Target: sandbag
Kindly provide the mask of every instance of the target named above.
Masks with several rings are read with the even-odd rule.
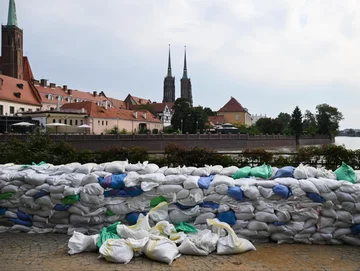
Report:
[[[105,258],[106,260],[107,261],[117,263],[122,263],[126,264],[131,261],[134,255],[134,252],[132,248],[127,244],[126,240],[120,239],[107,239],[102,245],[99,250],[100,256]]]
[[[175,243],[172,241],[166,238],[161,238],[157,239],[149,239],[149,240],[144,248],[144,254],[149,258],[156,261],[168,263],[169,265],[177,258],[181,255]]]
[[[351,182],[351,183],[355,183],[356,181],[356,174],[353,168],[345,163],[343,162],[341,166],[337,169],[336,168],[335,173],[336,175],[338,180],[343,180]]]
[[[249,166],[245,166],[247,167],[243,167],[237,170],[232,176],[232,178],[237,179],[243,178],[247,178],[250,174],[251,170],[251,167]]]
[[[98,234],[90,236],[87,236],[79,232],[75,231],[69,241],[68,244],[69,251],[67,252],[71,255],[83,252],[84,251],[95,251],[98,249],[96,245],[96,243],[98,240],[100,235]]]

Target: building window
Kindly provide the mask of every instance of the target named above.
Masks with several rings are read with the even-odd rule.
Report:
[[[106,127],[108,125],[108,121],[106,121]]]
[[[19,108],[20,113],[21,112],[25,112],[25,108]]]
[[[71,118],[70,123],[71,127],[73,124],[73,120]]]
[[[59,123],[62,123],[62,121],[63,120],[59,119]]]
[[[75,125],[78,125],[78,120],[75,120]]]
[[[104,126],[104,121],[102,121],[102,126]]]
[[[15,107],[11,106],[10,107],[10,114],[15,114]]]
[[[100,125],[100,120],[98,120],[98,125]]]
[[[53,123],[57,122],[55,121],[57,120],[53,119]]]
[[[27,110],[30,112],[32,112],[32,109],[30,108]],[[37,110],[38,111],[40,111],[39,107]]]
[[[83,125],[83,120],[80,120],[80,124]]]
[[[0,105],[0,115],[4,115],[3,109],[3,105]]]
[[[67,97],[67,102],[71,103],[72,102],[72,98],[71,97]]]
[[[239,114],[236,114],[236,121],[240,120],[239,119]]]
[[[64,124],[67,124],[67,119],[65,119],[64,122]]]
[[[58,99],[59,101],[63,101],[63,97],[60,95],[59,97],[58,95]]]
[[[52,94],[48,94],[48,99],[50,100],[54,99],[53,98]]]

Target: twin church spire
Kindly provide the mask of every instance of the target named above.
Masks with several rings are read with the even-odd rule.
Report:
[[[175,101],[175,77],[172,76],[171,61],[171,57],[170,44],[169,46],[168,66],[168,70],[167,75],[164,80],[164,91],[163,102],[172,103],[176,102]],[[184,60],[183,75],[180,81],[181,83],[181,97],[186,99],[190,102],[191,106],[193,102],[192,99],[192,95],[191,82],[190,78],[188,78],[187,68],[186,49],[186,45],[185,47],[184,56]]]
[[[7,26],[18,26],[17,22],[16,9],[15,0],[10,0],[9,2],[8,17]]]

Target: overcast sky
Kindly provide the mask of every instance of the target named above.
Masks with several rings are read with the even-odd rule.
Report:
[[[315,113],[316,104],[327,103],[336,107],[344,114],[345,120],[341,122],[341,128],[360,128],[360,1],[354,0],[173,0],[30,0],[16,0],[19,27],[24,30],[24,50],[30,61],[36,79],[45,78],[59,85],[67,84],[71,88],[91,92],[96,90],[118,99],[124,99],[129,94],[161,102],[163,93],[163,80],[167,70],[168,44],[171,44],[173,73],[176,78],[176,96],[180,97],[180,81],[183,65],[183,48],[187,45],[188,72],[192,80],[194,104],[210,107],[217,111],[233,96],[252,114],[264,114],[275,118],[279,112],[291,112],[297,104],[304,113],[307,109]],[[0,0],[1,22],[5,25],[7,20],[8,0]]]

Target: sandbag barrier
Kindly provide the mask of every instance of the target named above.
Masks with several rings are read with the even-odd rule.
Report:
[[[176,226],[183,222],[192,223],[199,231],[211,229],[208,220],[216,219],[229,225],[239,238],[243,238],[255,243],[274,241],[279,243],[336,244],[360,245],[360,193],[359,174],[344,164],[335,172],[301,165],[297,168],[287,167],[279,169],[265,165],[254,168],[247,167],[243,168],[218,166],[169,168],[147,163],[129,164],[126,160],[100,164],[83,164],[75,163],[56,166],[44,163],[37,165],[15,165],[9,164],[0,166],[0,231],[39,233],[58,232],[71,235],[75,232],[91,235],[98,234],[100,230],[119,221],[126,225],[132,225],[138,222],[139,217],[146,217],[150,210],[163,202],[167,203],[166,221]],[[154,227],[160,220],[149,218],[149,226]]]

